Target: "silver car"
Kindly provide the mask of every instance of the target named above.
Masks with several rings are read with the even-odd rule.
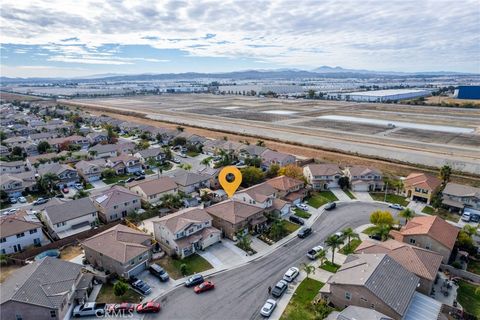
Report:
[[[272,313],[276,306],[276,301],[272,299],[268,299],[261,309],[260,314],[265,317],[269,317]]]

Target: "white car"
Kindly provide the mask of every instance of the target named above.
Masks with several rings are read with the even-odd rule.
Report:
[[[315,260],[318,253],[324,250],[324,249],[321,245],[317,246],[308,251],[306,255],[309,259],[314,260]]]
[[[268,299],[261,309],[260,313],[262,316],[269,317],[272,313],[276,306],[276,301],[272,299]]]
[[[83,185],[79,183],[77,183],[73,186],[78,190],[83,190]]]
[[[389,207],[395,209],[399,210],[403,210],[405,208],[399,204],[390,204]]]
[[[284,273],[283,280],[284,280],[288,282],[292,282],[299,274],[299,269],[295,267],[290,267],[292,268],[289,268],[285,274]]]
[[[26,203],[27,201],[27,199],[25,197],[21,196],[17,198],[18,202],[22,203]]]
[[[10,209],[6,211],[3,212],[3,215],[11,215],[16,213],[18,209],[17,208],[13,208],[11,209]]]
[[[304,205],[306,204],[300,203],[295,205],[297,206],[296,207],[302,210],[307,211],[309,210],[308,206]]]

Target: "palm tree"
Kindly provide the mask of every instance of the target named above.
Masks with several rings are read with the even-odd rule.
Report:
[[[90,150],[88,151],[89,155],[92,155],[90,156],[94,157],[99,153],[95,150]]]
[[[73,197],[74,200],[88,197],[90,195],[89,192],[88,192],[84,190],[79,190]]]
[[[463,227],[463,231],[469,235],[471,237],[472,237],[478,234],[477,228],[471,225],[467,224]]]
[[[387,224],[379,224],[372,227],[370,234],[374,234],[380,237],[382,241],[384,241],[388,239],[390,230],[391,230],[391,226]]]
[[[54,185],[59,179],[57,175],[53,173],[49,172],[48,172],[41,176],[37,183],[39,188],[40,189],[44,191],[44,192],[51,193]]]
[[[277,240],[281,238],[282,238],[286,231],[285,224],[284,226],[283,220],[277,218],[277,219],[274,220],[270,229],[269,235],[273,240]]]
[[[352,228],[349,227],[342,230],[342,234],[344,238],[347,238],[347,244],[349,247],[351,240],[352,239],[359,239],[359,234],[355,232]]]
[[[324,266],[323,265],[327,258],[326,257],[326,252],[325,250],[321,250],[321,251],[317,253],[316,258],[317,259],[320,261],[320,266]]]
[[[265,142],[262,140],[257,140],[256,145],[257,146],[265,147]]]
[[[444,185],[445,184],[449,181],[451,173],[452,173],[452,168],[448,165],[444,165],[440,170],[440,177],[443,181]]]
[[[414,217],[415,217],[415,211],[409,208],[406,208],[400,212],[399,215],[401,217],[405,218],[405,224],[407,224],[408,220],[409,220]]]
[[[163,206],[172,209],[181,207],[183,203],[182,202],[181,196],[177,195],[169,194],[165,194],[160,198],[162,205]]]
[[[314,274],[315,272],[315,267],[311,265],[304,263],[302,263],[302,266],[303,272],[304,270],[307,276],[308,279],[310,274]]]
[[[339,248],[342,243],[343,245],[343,239],[340,237],[336,235],[331,235],[325,240],[325,244],[332,249],[332,261],[331,259],[332,264],[334,264],[334,260],[335,250]]]
[[[210,162],[212,159],[212,157],[208,157],[204,159],[201,161],[201,165],[202,164],[206,166],[208,166]]]

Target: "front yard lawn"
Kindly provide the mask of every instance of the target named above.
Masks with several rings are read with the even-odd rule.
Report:
[[[323,287],[324,283],[310,278],[305,278],[300,284],[297,288],[292,298],[281,316],[280,320],[310,320],[317,319],[314,307],[312,304],[312,302],[318,293],[321,288]]]
[[[195,157],[199,155],[199,153],[195,151],[188,151],[187,150],[186,155],[190,157]]]
[[[344,191],[350,199],[356,199],[356,198],[351,191],[352,190],[347,189],[345,190]]]
[[[308,198],[307,203],[311,206],[315,208],[318,208],[327,203],[335,201],[338,201],[338,198],[330,191],[323,191],[319,192],[315,192]]]
[[[295,215],[296,215],[302,218],[306,219],[310,218],[311,214],[305,211],[298,208],[296,208],[294,209]]]
[[[346,255],[353,253],[357,247],[361,244],[362,241],[358,239],[351,239],[350,244],[347,244],[339,250],[339,253]]]
[[[390,203],[399,204],[405,207],[408,205],[409,201],[404,197],[400,195],[392,194],[387,194],[385,199],[385,193],[373,192],[369,193],[372,198],[377,201],[384,201]]]
[[[152,171],[154,170],[149,169],[145,170],[145,174],[148,175],[154,174],[156,172]]]
[[[135,177],[132,175],[128,175],[129,174],[125,175],[119,175],[112,177],[103,179],[103,182],[107,184],[112,184],[117,183],[121,180],[126,180],[131,177]]]
[[[437,215],[443,219],[455,222],[458,222],[460,218],[460,215],[450,212],[444,208],[440,208],[436,210],[432,207],[426,206],[421,212],[426,213],[432,215]]]
[[[425,206],[422,210],[422,213],[430,214],[430,215],[434,214],[435,210],[434,208],[429,206]]]
[[[480,286],[474,285],[470,283],[463,280],[459,280],[459,287],[457,291],[457,300],[461,305],[467,312],[476,316],[476,317],[480,317],[480,294],[475,292]]]
[[[93,189],[94,187],[91,183],[87,183],[85,187],[85,190]]]
[[[156,263],[162,266],[169,274],[172,279],[178,279],[184,277],[180,271],[180,266],[184,263],[187,267],[187,275],[202,272],[213,268],[208,261],[202,258],[199,254],[194,254],[183,259],[173,258],[167,255],[160,259],[153,261],[153,263]]]
[[[474,273],[478,275],[480,275],[480,261],[476,260],[473,260],[471,257],[467,265],[467,271]]]
[[[122,296],[116,296],[113,289],[114,285],[110,283],[106,283],[102,285],[102,286],[96,300],[97,303],[121,303],[123,302],[138,303],[142,300],[142,296],[131,288],[128,289],[126,293]]]
[[[294,232],[301,227],[299,226],[301,225],[296,224],[286,220],[284,220],[284,225],[289,235],[290,234]]]
[[[324,270],[329,272],[336,273],[337,271],[340,267],[340,265],[330,263],[332,262],[330,261],[325,261],[322,266],[319,267]]]

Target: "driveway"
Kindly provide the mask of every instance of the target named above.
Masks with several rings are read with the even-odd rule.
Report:
[[[358,191],[353,193],[358,200],[362,201],[373,202],[374,200],[370,195],[368,192],[364,191]]]
[[[425,208],[426,204],[422,202],[412,201],[411,200],[407,206],[407,208],[411,209],[417,213],[418,214],[422,213],[422,210]]]
[[[146,282],[152,289],[152,293],[144,297],[143,302],[150,301],[155,297],[164,293],[168,290],[174,287],[182,281],[176,280],[171,279],[165,282],[161,282],[158,277],[153,276],[147,269],[137,276],[140,279]]]
[[[245,252],[237,247],[236,247],[234,243],[227,239],[223,239],[222,241],[209,247],[204,251],[199,251],[197,252],[211,264],[215,269],[220,270],[228,268],[242,263],[247,261],[247,257]]]
[[[100,188],[104,188],[108,186],[106,183],[101,180],[97,180],[97,181],[90,182],[90,183],[95,189]]]
[[[330,191],[339,199],[337,200],[344,201],[351,201],[352,199],[340,188],[331,188]]]

